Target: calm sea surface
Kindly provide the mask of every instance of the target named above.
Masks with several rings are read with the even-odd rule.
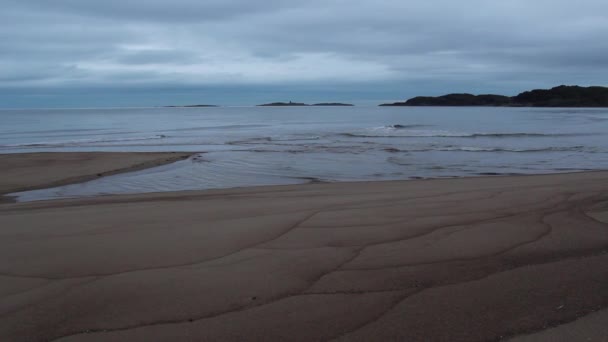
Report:
[[[419,107],[230,107],[222,108],[69,109],[53,110],[0,110],[0,153],[47,151],[192,151],[201,153],[190,159],[152,169],[107,177],[85,183],[21,193],[19,199],[28,200],[124,193],[219,188],[260,185],[304,183],[314,180],[327,182],[473,176],[493,174],[526,174],[608,169],[608,109],[453,108]]]

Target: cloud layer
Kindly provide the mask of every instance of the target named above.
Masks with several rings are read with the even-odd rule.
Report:
[[[604,0],[534,0],[489,1],[485,0],[439,0],[413,1],[391,0],[311,0],[304,2],[277,0],[172,0],[89,1],[73,0],[0,0],[0,88],[24,94],[42,89],[84,88],[143,89],[157,87],[223,87],[250,88],[303,87],[348,85],[361,91],[379,86],[394,89],[401,87],[406,92],[417,87],[435,93],[451,91],[454,85],[463,90],[499,90],[515,92],[533,86],[547,86],[564,83],[593,84],[608,84],[608,2]]]

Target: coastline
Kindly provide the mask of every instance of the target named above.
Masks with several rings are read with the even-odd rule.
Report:
[[[395,181],[309,184],[125,195],[6,204],[0,205],[0,249],[4,255],[0,262],[0,339],[19,341],[48,339],[98,341],[289,339],[304,340],[493,340],[545,331],[548,338],[555,335],[549,328],[598,321],[592,313],[608,307],[608,268],[608,171],[560,174]],[[605,329],[576,329],[576,337],[604,337]]]
[[[101,177],[145,169],[172,163],[176,161],[186,159],[195,153],[189,152],[36,152],[30,153],[0,154],[0,203],[13,202],[12,198],[6,195],[11,193],[59,186],[84,182]]]
[[[185,159],[203,152],[35,152],[27,153],[0,154],[0,204],[17,202],[15,198],[8,194],[27,191],[53,188],[65,185],[75,185],[108,176],[153,168]],[[298,179],[308,179],[306,183],[292,183],[261,185],[243,185],[227,187],[214,187],[203,189],[160,191],[150,191],[126,193],[106,193],[97,195],[77,196],[71,198],[78,200],[107,196],[142,196],[158,194],[185,193],[205,191],[212,191],[256,189],[262,189],[267,187],[315,184],[344,184],[344,186],[371,183],[423,181],[436,181],[471,178],[476,179],[504,177],[530,177],[551,175],[604,172],[608,170],[578,170],[576,171],[558,171],[543,173],[480,173],[465,176],[411,177],[406,179],[337,181],[325,181],[312,177],[298,177]],[[56,201],[62,198],[45,199],[43,201]]]

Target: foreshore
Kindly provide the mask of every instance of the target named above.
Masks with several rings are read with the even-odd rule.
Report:
[[[83,182],[105,176],[139,170],[158,166],[187,158],[194,153],[178,152],[131,152],[127,153],[115,152],[55,152],[43,153],[0,154],[0,203],[4,201],[10,201],[10,197],[1,197],[4,195],[15,192],[52,187]]]
[[[314,184],[109,196],[91,198],[0,204],[0,341],[322,341],[336,339],[346,341],[487,341],[509,339],[516,341],[605,340],[608,299],[608,171],[565,174],[402,181]],[[0,156],[0,194],[81,179],[170,160],[170,154],[119,154],[64,154],[43,154],[44,159]]]

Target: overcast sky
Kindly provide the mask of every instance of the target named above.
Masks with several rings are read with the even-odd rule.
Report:
[[[276,100],[315,101],[346,101],[365,104],[404,99],[417,95],[437,95],[449,92],[496,93],[515,94],[525,89],[563,84],[608,85],[608,0],[410,0],[309,0],[303,1],[259,0],[0,0],[0,107],[136,106],[199,103],[244,105]]]

